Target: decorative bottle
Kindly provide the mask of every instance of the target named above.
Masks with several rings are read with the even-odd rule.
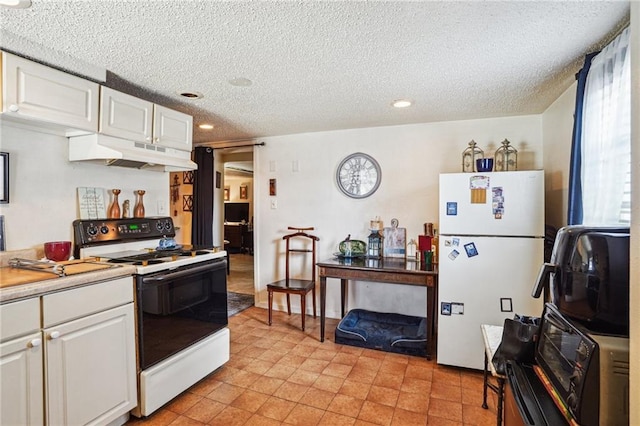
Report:
[[[118,197],[121,191],[120,189],[112,189],[113,197],[112,203],[109,207],[107,215],[109,219],[116,219],[120,218],[120,211],[121,213]]]
[[[137,190],[136,192],[137,196],[137,200],[136,204],[134,208],[134,217],[137,218],[144,218],[145,216],[145,208],[143,202],[143,197],[146,191],[142,190]]]

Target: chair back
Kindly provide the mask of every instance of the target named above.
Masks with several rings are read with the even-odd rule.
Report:
[[[290,278],[290,255],[296,253],[311,253],[312,276],[311,281],[316,282],[316,243],[320,238],[305,231],[315,230],[313,227],[297,228],[299,227],[288,227],[289,230],[295,230],[293,233],[283,236],[283,238],[286,242],[286,264],[285,271],[286,281],[288,282]],[[292,248],[291,242],[296,239],[301,240],[311,240],[312,249],[302,248]]]

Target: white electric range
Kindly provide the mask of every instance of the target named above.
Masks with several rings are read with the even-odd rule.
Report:
[[[147,416],[229,360],[229,339],[226,284],[227,262],[226,252],[216,247],[175,246],[175,231],[171,217],[147,218],[92,220],[78,220],[73,223],[75,239],[74,254],[78,259],[91,257],[107,262],[136,265],[136,273],[133,278],[136,291],[136,308],[138,348],[138,406],[132,413],[137,416]]]

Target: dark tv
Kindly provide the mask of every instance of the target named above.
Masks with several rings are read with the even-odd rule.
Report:
[[[243,222],[241,221],[249,222],[249,203],[225,203],[225,214],[224,218],[225,222]]]

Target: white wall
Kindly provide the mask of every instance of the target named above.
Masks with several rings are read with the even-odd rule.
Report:
[[[577,84],[574,82],[542,115],[543,142],[544,150],[543,161],[545,172],[545,199],[546,211],[545,222],[558,228],[567,225],[569,166],[570,162],[572,133],[573,129],[576,90]]]
[[[387,227],[392,218],[398,218],[401,227],[407,228],[407,239],[414,238],[421,233],[425,222],[438,222],[438,173],[461,171],[461,153],[473,138],[489,157],[505,137],[519,150],[519,169],[542,169],[542,120],[540,115],[360,129],[292,135],[259,139],[267,144],[254,150],[254,194],[256,261],[256,281],[259,305],[266,308],[266,284],[284,276],[281,238],[287,231],[287,226],[314,226],[319,241],[319,260],[331,257],[340,242],[350,233],[352,238],[367,240],[369,219],[380,216]],[[358,283],[350,288],[350,308],[355,307],[424,316],[426,312],[426,293],[423,288],[375,283]],[[351,199],[341,193],[335,183],[336,167],[345,156],[358,151],[372,155],[382,167],[382,182],[376,193],[365,199]],[[339,317],[339,280],[328,279],[327,316]],[[277,178],[277,195],[270,198],[268,186],[270,178]],[[299,171],[293,172],[292,161],[298,161]],[[294,310],[299,308],[299,298],[293,298]],[[277,209],[271,209],[271,199],[276,199]],[[283,309],[282,299],[276,299],[279,308]]]
[[[132,215],[135,202],[134,190],[145,189],[144,202],[147,216],[158,215],[158,201],[161,200],[166,208],[165,215],[169,215],[169,173],[156,172],[86,163],[68,161],[68,142],[64,137],[19,127],[2,121],[0,133],[0,151],[10,152],[10,203],[0,205],[0,214],[5,215],[6,241],[6,250],[13,250],[31,248],[41,249],[44,242],[55,240],[73,240],[72,221],[79,218],[77,203],[76,188],[84,186],[110,189],[117,188],[122,190],[119,199],[121,204],[125,199],[130,199]]]

